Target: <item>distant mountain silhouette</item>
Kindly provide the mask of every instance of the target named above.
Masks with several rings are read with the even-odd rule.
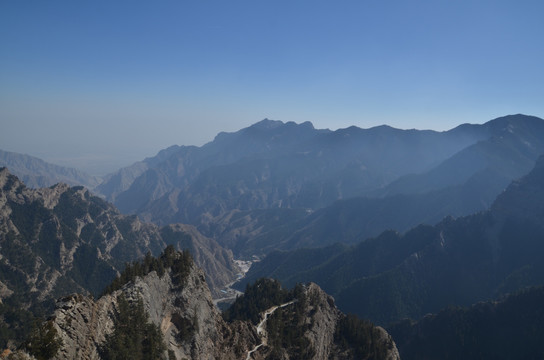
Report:
[[[78,185],[82,185],[90,189],[92,189],[100,183],[101,178],[89,175],[81,171],[71,168],[56,165],[48,163],[38,158],[17,153],[0,150],[0,167],[8,167],[12,173],[17,176],[28,186],[34,188],[47,187],[62,182],[73,186]]]
[[[216,219],[212,225],[199,227],[202,231],[217,239],[240,256],[263,255],[275,250],[290,250],[303,247],[318,247],[325,246],[338,242],[352,244],[368,238],[377,236],[385,230],[392,229],[403,232],[420,224],[434,225],[449,215],[456,217],[474,213],[487,209],[498,194],[504,189],[503,182],[491,177],[487,181],[475,178],[460,186],[454,186],[421,194],[400,194],[379,198],[356,197],[348,199],[339,200],[328,206],[310,213],[304,210],[290,209],[269,209],[242,211],[233,211]]]
[[[134,163],[130,166],[123,168],[116,172],[105,176],[100,184],[96,187],[95,191],[105,196],[109,201],[114,201],[118,194],[128,189],[134,180],[148,169],[165,160],[172,154],[180,150],[180,146],[175,145],[160,151],[155,157],[147,158],[142,161]]]
[[[337,200],[330,205],[314,210],[275,208],[263,208],[255,210],[241,210],[234,205],[222,207],[223,214],[199,223],[199,229],[234,251],[239,256],[264,255],[275,249],[289,250],[294,248],[324,246],[337,242],[354,243],[370,237],[377,236],[384,230],[391,229],[403,232],[420,224],[434,225],[447,216],[463,216],[488,209],[495,199],[511,181],[529,172],[540,153],[544,153],[544,121],[538,118],[521,115],[498,118],[483,125],[462,125],[449,131],[461,137],[483,137],[484,139],[466,147],[424,173],[403,176],[388,185],[365,196]],[[388,127],[380,127],[375,132],[387,132]]]
[[[382,195],[424,193],[451,186],[458,186],[476,178],[481,182],[491,180],[492,184],[500,184],[504,187],[513,180],[527,173],[532,167],[535,161],[544,151],[544,141],[542,137],[544,133],[544,121],[540,118],[522,115],[510,115],[487,122],[479,128],[473,126],[461,126],[451,131],[460,131],[464,132],[473,130],[477,132],[486,134],[486,138],[469,146],[427,172],[405,176],[391,183],[382,191]]]
[[[328,205],[336,200],[373,193],[405,175],[425,172],[467,147],[487,138],[485,131],[468,126],[446,132],[403,130],[383,126],[367,129],[352,127],[335,131],[317,130],[308,122],[301,124],[265,120],[234,133],[221,133],[211,142],[201,147],[182,147],[169,150],[168,157],[153,160],[155,164],[146,166],[146,170],[123,186],[127,189],[118,193],[103,191],[123,212],[139,214],[142,218],[160,223],[183,222],[201,226],[230,211],[275,208],[298,208],[317,209]],[[115,188],[109,180],[98,189]],[[119,179],[121,173],[117,173],[110,179]]]

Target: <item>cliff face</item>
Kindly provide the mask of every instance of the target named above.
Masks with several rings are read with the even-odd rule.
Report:
[[[129,302],[141,300],[151,322],[160,328],[168,352],[177,359],[263,359],[279,354],[284,359],[297,359],[301,349],[289,344],[303,340],[313,355],[311,359],[352,359],[355,353],[351,344],[340,341],[336,333],[339,324],[345,316],[335,307],[333,299],[314,284],[306,286],[301,297],[267,310],[268,315],[262,315],[259,327],[249,321],[237,320],[227,323],[213,304],[202,270],[193,265],[181,286],[176,281],[170,268],[162,277],[155,271],[127,283],[120,289],[95,301],[85,296],[73,295],[60,299],[53,317],[54,325],[63,342],[63,346],[54,359],[100,359],[99,348],[112,331],[118,305],[118,298],[122,293]],[[382,328],[375,332],[383,335],[371,340],[388,351],[380,358],[386,359],[398,359],[398,353],[392,340]],[[301,332],[296,334],[302,339],[281,339],[282,333],[275,330],[277,323],[281,322],[280,328],[292,326],[295,310],[304,324]]]
[[[307,313],[312,314],[305,321],[310,325],[308,329],[305,333],[305,337],[309,339],[310,345],[315,351],[315,359],[349,359],[358,358],[354,352],[353,348],[353,344],[345,344],[339,332],[340,324],[346,317],[335,305],[332,297],[324,292],[318,285],[312,283],[307,287],[306,294],[313,304],[309,308]],[[385,329],[368,324],[372,332],[374,347],[380,349],[384,352],[380,354],[375,354],[377,358],[387,360],[393,360],[400,359],[398,351],[394,342]]]
[[[335,306],[334,299],[314,283],[309,283],[294,299],[274,309],[265,326],[266,330],[264,342],[267,346],[260,347],[253,355],[255,359],[279,358],[284,359],[329,359],[333,360],[364,359],[380,359],[395,360],[400,358],[397,348],[391,337],[383,328],[375,326],[369,322],[353,318],[354,323],[347,326],[349,319]]]
[[[309,313],[313,313],[313,316],[307,318],[305,321],[309,326],[304,335],[309,339],[310,346],[315,350],[315,357],[321,359],[328,359],[334,354],[338,347],[334,342],[334,335],[336,326],[342,315],[340,311],[334,306],[334,302],[332,298],[321,290],[317,285],[312,283],[307,287],[306,292],[307,297],[313,300],[313,305],[309,306]]]
[[[59,300],[53,317],[55,327],[64,344],[54,359],[100,359],[99,347],[113,330],[114,319],[118,305],[118,296],[123,294],[129,302],[135,302],[141,299],[151,322],[159,327],[168,350],[175,354],[176,359],[238,359],[258,340],[255,331],[249,324],[240,323],[230,326],[224,322],[219,312],[212,302],[211,294],[205,280],[204,272],[193,265],[185,281],[183,286],[176,285],[172,278],[172,270],[167,271],[162,278],[154,271],[127,284],[122,288],[95,301],[88,297],[77,295],[68,296]]]

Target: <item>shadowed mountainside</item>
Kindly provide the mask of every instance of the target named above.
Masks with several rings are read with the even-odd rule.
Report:
[[[288,286],[299,281],[314,281],[335,297],[341,309],[346,312],[352,312],[381,324],[385,324],[406,317],[417,318],[429,312],[435,312],[450,304],[468,305],[528,286],[544,284],[544,245],[541,241],[544,237],[544,158],[540,158],[533,170],[520,180],[512,183],[496,200],[490,210],[456,219],[448,218],[434,226],[419,226],[402,235],[392,231],[383,233],[379,236],[346,248],[340,245],[316,249],[301,249],[289,252],[274,252],[251,268],[244,281],[250,281],[263,276],[275,277]]]
[[[389,330],[396,342],[403,359],[539,359],[542,354],[542,339],[544,335],[544,313],[541,308],[544,301],[544,288],[536,287],[527,289],[504,297],[497,301],[482,302],[467,308],[455,307],[446,308],[435,315],[429,315],[416,322],[407,320],[394,325]]]

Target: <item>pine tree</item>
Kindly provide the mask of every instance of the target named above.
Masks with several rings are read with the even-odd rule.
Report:
[[[101,348],[101,355],[104,359],[111,360],[133,359],[138,360],[147,360],[164,359],[166,349],[160,329],[155,325],[149,322],[148,315],[144,308],[142,299],[140,298],[134,303],[130,304],[122,293],[118,298],[118,306],[117,315],[114,322],[114,331],[106,337],[106,341]]]
[[[52,358],[58,351],[62,345],[62,340],[58,337],[57,332],[50,320],[40,326],[36,326],[33,330],[29,340],[28,341],[25,346],[26,350],[38,360],[47,360]]]

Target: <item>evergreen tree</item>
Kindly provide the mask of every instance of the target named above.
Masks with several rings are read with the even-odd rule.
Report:
[[[58,337],[57,332],[50,320],[40,326],[35,326],[28,341],[24,346],[26,350],[38,360],[47,360],[52,358],[58,351],[62,345],[62,340]]]
[[[147,360],[166,359],[165,352],[166,349],[160,329],[155,325],[149,322],[148,314],[145,311],[141,297],[134,303],[130,304],[122,293],[118,298],[118,308],[114,324],[114,331],[106,337],[106,341],[101,348],[101,356],[107,360],[120,360],[124,359]]]

